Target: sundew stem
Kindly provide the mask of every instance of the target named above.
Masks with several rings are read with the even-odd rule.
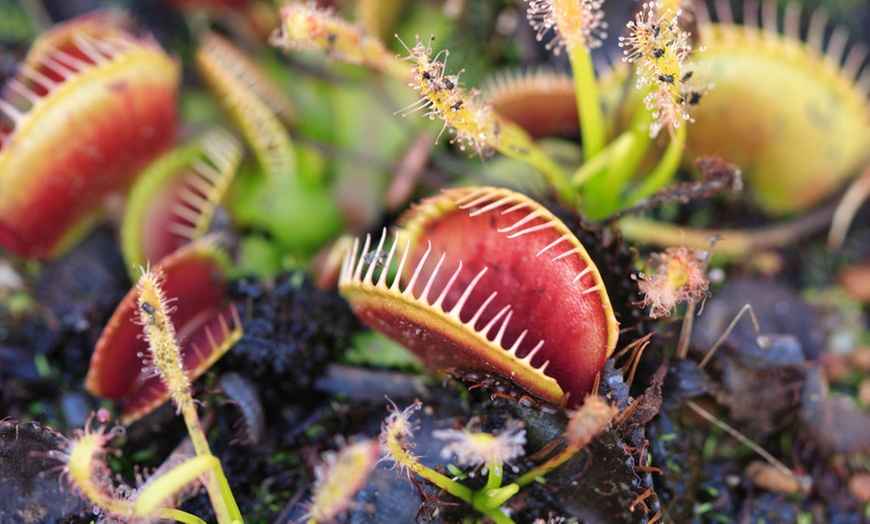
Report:
[[[151,271],[144,271],[138,283],[139,295],[138,302],[141,320],[156,370],[170,392],[172,400],[183,417],[197,456],[213,457],[202,428],[191,393],[190,381],[186,375],[176,337],[175,329],[168,314],[167,301],[159,282],[159,277]],[[242,523],[243,519],[218,460],[205,478],[204,482],[219,523]]]
[[[681,162],[686,141],[686,131],[687,125],[683,124],[675,127],[668,146],[657,166],[643,181],[640,186],[631,192],[620,207],[625,208],[636,202],[653,194],[670,183]]]
[[[402,442],[403,437],[398,423],[388,426],[385,432],[383,441],[386,442],[389,454],[401,468],[405,468],[463,501],[471,504],[473,497],[472,490],[456,482],[419,462],[414,455],[405,448]]]
[[[590,51],[586,47],[578,46],[569,52],[570,62],[575,82],[575,94],[577,101],[584,158],[586,162],[590,161],[603,149],[605,142],[605,126],[596,77]]]
[[[587,186],[600,179],[599,175],[603,173],[605,169],[621,161],[623,156],[635,142],[633,133],[629,132],[625,132],[612,142],[605,147],[594,157],[584,162],[575,172],[572,176],[571,181],[572,185],[577,189],[586,189]],[[600,197],[598,190],[586,193],[595,195],[594,202],[587,202],[587,207],[595,205],[602,206],[598,201]]]
[[[623,196],[623,192],[638,169],[651,144],[651,140],[648,130],[653,121],[652,113],[648,111],[636,111],[629,132],[632,138],[625,151],[620,151],[615,160],[609,167],[607,175],[601,180],[608,183],[601,184],[602,201],[609,203],[610,208],[605,210],[604,216],[608,216],[620,210],[620,201]]]
[[[532,469],[515,480],[516,485],[523,487],[543,477],[550,472],[566,462],[578,453],[588,442],[571,442],[569,441],[564,449],[543,463]]]

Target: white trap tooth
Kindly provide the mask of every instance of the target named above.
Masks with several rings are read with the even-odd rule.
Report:
[[[431,305],[432,304],[429,299],[429,294],[434,283],[436,279],[438,273],[446,257],[446,253],[443,253],[429,277],[425,286],[419,298],[421,302]]]
[[[340,283],[347,284],[351,282],[356,255],[359,245],[359,239],[354,237],[352,247],[345,254],[340,273]]]
[[[28,77],[32,80],[41,85],[48,91],[50,92],[54,90],[58,87],[59,83],[51,79],[45,75],[29,66],[28,64],[21,64],[19,70],[23,75]]]
[[[488,305],[493,301],[497,294],[497,292],[493,292],[484,302],[478,309],[474,316],[472,317],[466,325],[467,325],[474,329],[477,323],[480,319]],[[485,331],[480,331],[485,334]]]
[[[212,185],[215,184],[220,177],[220,173],[213,167],[199,158],[196,158],[191,161],[190,165],[193,170]]]
[[[498,231],[499,233],[503,233],[512,231],[518,228],[539,217],[544,214],[542,210],[537,210],[533,212],[528,214],[521,219],[515,222],[511,225],[504,228],[499,228]]]
[[[52,56],[46,54],[39,57],[39,61],[47,68],[53,72],[61,76],[65,81],[76,74],[76,72],[70,68],[54,59]]]
[[[434,307],[443,310],[443,303],[450,289],[451,289],[462,270],[463,265],[461,260],[456,270],[451,277],[441,293],[437,299],[432,305]]]
[[[596,284],[598,285],[589,288],[582,291],[581,294],[587,294],[598,291],[602,289],[602,285],[600,284]]]
[[[175,222],[170,222],[167,226],[167,230],[170,232],[187,239],[193,240],[196,234],[196,229],[192,227]]]
[[[83,61],[76,57],[58,49],[54,49],[51,53],[56,60],[63,63],[79,72],[93,65]]]
[[[431,242],[432,241],[428,242],[428,246],[421,259],[418,263],[410,280],[407,285],[406,290],[402,293],[406,296],[413,298],[413,289],[426,261],[432,250],[432,246]]]
[[[484,201],[489,198],[490,192],[489,190],[481,189],[472,192],[455,201],[454,200],[454,204],[461,209],[464,209],[468,207],[472,207],[475,205],[475,201],[479,199],[481,195],[486,195]]]
[[[554,262],[560,260],[569,256],[573,254],[581,252],[579,248],[576,247],[555,257],[551,259],[551,262]]]
[[[717,20],[721,23],[731,26],[735,25],[733,11],[731,7],[731,3],[727,0],[716,0],[714,4],[714,9],[716,13]]]
[[[204,195],[208,195],[211,194],[215,187],[214,182],[200,171],[194,168],[194,174],[185,178],[185,183],[187,184],[197,191]]]
[[[353,280],[357,282],[362,282],[362,273],[363,267],[365,263],[365,255],[368,251],[370,246],[371,240],[371,235],[367,233],[365,242],[360,253],[355,253],[355,257],[358,256],[359,258],[353,276]]]
[[[495,339],[493,341],[496,345],[503,347],[503,338],[506,331],[508,325],[512,317],[513,311],[508,312],[508,313],[500,327]]]
[[[806,42],[809,47],[820,52],[824,52],[823,40],[828,24],[828,19],[823,10],[818,9],[813,11],[811,17],[806,39]]]
[[[508,195],[497,200],[481,208],[469,213],[469,216],[474,217],[494,210],[504,206],[516,200],[517,197],[513,195]]]
[[[531,365],[532,360],[535,356],[542,348],[545,342],[544,340],[541,340],[522,360],[530,364]]]
[[[553,222],[546,222],[548,223],[541,224],[527,228],[523,230],[515,232],[507,236],[508,239],[513,239],[526,234],[544,230],[553,228],[555,227]]]
[[[796,41],[800,40],[800,28],[801,6],[796,2],[786,2],[783,19],[783,32],[785,36]]]
[[[179,199],[195,208],[195,209],[200,210],[208,204],[208,200],[201,195],[197,194],[187,187],[183,187],[179,190],[178,195]]]
[[[386,281],[398,244],[398,234],[395,234],[392,245],[384,262],[382,270],[378,281],[377,286],[387,290]],[[396,281],[399,277],[399,274],[396,275]],[[384,235],[386,235],[386,229],[384,229]]]
[[[13,123],[16,127],[21,121],[25,115],[17,108],[5,100],[0,99],[0,111],[8,117]]]
[[[533,207],[534,202],[528,201],[521,201],[521,202],[502,211],[501,214],[509,214],[516,211],[521,209]]]
[[[459,319],[462,309],[476,286],[485,273],[488,271],[488,267],[484,267],[474,278],[468,285],[458,300],[449,313],[452,317]]]
[[[511,347],[507,349],[508,353],[516,356],[517,351],[528,332],[527,329],[522,332]]]
[[[586,267],[586,268],[576,275],[572,281],[572,285],[578,281],[586,275],[590,273],[592,270],[592,266],[590,265]]]
[[[494,196],[490,191],[483,191],[472,193],[471,197],[477,196],[477,198],[471,198],[467,197],[460,200],[460,202],[464,201],[461,205],[457,204],[460,209],[467,209],[471,208],[476,207],[487,202],[491,201]]]
[[[545,247],[540,250],[535,256],[538,257],[542,254],[564,241],[570,236],[565,234],[559,238],[549,244]]]
[[[832,33],[830,38],[828,44],[825,54],[829,62],[836,68],[838,68],[841,62],[849,36],[848,30],[843,27],[836,27]]]
[[[72,36],[73,41],[77,48],[92,62],[97,65],[107,63],[108,59],[89,41],[90,37],[82,32],[78,32]]]
[[[378,265],[378,261],[383,249],[383,247],[387,234],[386,228],[384,228],[377,246],[374,252],[374,259],[370,261],[368,269],[364,278],[364,282],[368,284],[373,284],[373,278],[375,269]],[[369,253],[367,251],[362,254],[364,259]]]
[[[177,203],[173,204],[171,209],[173,213],[177,216],[193,224],[197,223],[201,215],[199,211],[190,208],[184,205]]]
[[[494,316],[480,332],[482,335],[487,336],[489,332],[503,315],[509,311],[511,305],[506,305]]]
[[[407,260],[410,249],[410,240],[407,240],[399,265],[396,272],[396,275],[390,287],[390,291],[398,293],[401,279]],[[396,235],[396,245],[399,242],[398,233]]]
[[[857,80],[860,76],[861,70],[867,58],[868,50],[866,46],[862,43],[857,43],[852,46],[844,60],[842,68],[844,72],[849,78]]]
[[[34,92],[30,89],[25,86],[19,81],[13,78],[9,80],[7,84],[10,88],[13,91],[33,104],[35,104],[41,100],[41,97]]]

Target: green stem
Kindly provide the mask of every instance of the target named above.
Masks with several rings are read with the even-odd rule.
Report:
[[[218,461],[211,473],[206,475],[205,484],[218,521],[220,523],[242,523],[243,519],[221,466]],[[195,405],[192,400],[188,402],[183,402],[181,411],[197,456],[212,456],[207,440],[200,424]]]
[[[584,157],[587,162],[595,157],[602,149],[605,143],[605,133],[603,111],[600,102],[595,72],[590,51],[584,47],[578,47],[570,53],[570,61],[575,83],[575,94],[578,108]]]
[[[488,466],[488,476],[486,485],[483,491],[486,491],[500,487],[502,482],[503,474],[503,465],[499,461]]]
[[[586,442],[573,442],[569,441],[566,447],[561,451],[542,464],[539,465],[534,468],[515,480],[515,484],[521,487],[529,484],[538,478],[544,476],[570,459],[585,446]]]
[[[203,520],[196,516],[178,509],[170,508],[158,508],[153,515],[158,518],[168,520],[172,520],[186,524],[206,524],[206,521]]]
[[[670,142],[658,165],[643,181],[640,186],[630,193],[623,203],[621,207],[627,207],[640,200],[653,194],[668,184],[676,172],[682,159],[686,138],[686,124],[684,123],[675,129]]]
[[[574,173],[571,178],[572,185],[577,189],[582,188],[586,183],[591,181],[595,176],[603,172],[603,170],[614,162],[618,162],[620,157],[633,143],[634,138],[631,133],[625,132],[609,144],[594,157],[584,162]],[[597,192],[589,194],[597,199],[599,195]]]
[[[650,146],[649,128],[653,121],[652,113],[641,104],[634,112],[631,122],[618,140],[624,135],[630,135],[631,139],[626,139],[625,143],[621,144],[618,151],[614,151],[606,173],[602,176],[593,178],[584,188],[584,196],[587,201],[587,206],[584,210],[591,219],[604,219],[621,209],[620,202],[628,185],[635,175]]]
[[[797,217],[791,221],[756,229],[698,229],[652,219],[630,216],[622,217],[618,223],[620,229],[626,240],[633,242],[643,242],[649,245],[660,246],[685,246],[703,249],[709,245],[709,238],[714,235],[722,238],[717,242],[714,257],[721,260],[731,260],[745,257],[764,251],[788,245],[824,229],[830,222],[832,207],[828,206],[808,214]]]
[[[632,140],[626,151],[620,151],[611,164],[605,179],[609,182],[602,187],[602,199],[611,203],[612,208],[608,214],[618,211],[618,204],[628,183],[636,174],[641,163],[649,148],[651,141],[649,134],[649,127],[652,122],[652,112],[643,109],[637,111],[627,132],[631,134]]]
[[[493,509],[495,510],[483,511],[481,512],[496,524],[516,524],[513,520],[498,509]]]
[[[407,469],[452,495],[470,504],[473,502],[474,493],[471,489],[458,483],[430,468],[420,463],[415,456],[404,448],[401,442],[399,442],[400,435],[397,428],[390,428],[386,436],[387,447],[390,453],[398,465]]]

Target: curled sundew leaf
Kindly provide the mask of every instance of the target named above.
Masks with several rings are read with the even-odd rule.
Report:
[[[131,190],[122,225],[121,236],[123,253],[129,269],[146,265],[151,261],[158,261],[182,245],[204,236],[207,232],[217,207],[230,187],[242,158],[241,145],[227,133],[216,128],[194,143],[166,154],[151,165],[136,182]]]
[[[225,304],[228,262],[225,255],[212,240],[205,238],[182,247],[162,260],[152,270],[163,275],[162,287],[167,296],[173,297],[172,321],[176,328],[186,375],[194,381],[225,353],[243,334],[233,306]],[[104,330],[93,353],[85,386],[91,394],[121,402],[121,421],[128,424],[149,413],[169,399],[169,391],[147,361],[148,346],[141,336],[142,328],[137,322],[141,315],[137,303],[139,290],[134,286],[120,303]]]
[[[387,249],[383,237],[375,247],[369,237],[361,248],[358,241],[346,257],[338,286],[356,313],[365,322],[408,348],[433,369],[481,370],[503,376],[536,397],[554,404],[578,405],[591,389],[596,376],[615,347],[619,328],[600,275],[586,251],[569,229],[547,210],[524,195],[504,189],[487,187],[446,190],[442,195],[427,199],[403,216],[396,241]],[[402,250],[395,276],[389,275]]]
[[[828,196],[870,159],[870,108],[867,98],[869,76],[860,74],[867,51],[857,44],[844,54],[847,35],[844,29],[835,29],[825,47],[822,43],[827,21],[820,11],[814,12],[805,43],[800,36],[799,10],[794,5],[786,9],[782,35],[777,29],[776,3],[768,2],[762,6],[762,23],[758,26],[756,8],[747,6],[742,27],[725,22],[733,18],[723,3],[719,4],[718,23],[712,23],[703,11],[698,13],[698,39],[707,49],[694,70],[713,87],[705,94],[693,114],[697,122],[688,138],[686,158],[714,153],[741,167],[744,178],[763,207],[772,213],[783,214],[807,209]]]
[[[111,22],[112,18],[92,15],[57,26],[36,41],[13,79],[9,80],[0,103],[0,245],[19,255],[40,258],[53,257],[74,241],[89,217],[97,212],[103,199],[111,193],[125,190],[144,166],[173,144],[176,130],[176,102],[179,78],[179,67],[151,38],[134,36]]]

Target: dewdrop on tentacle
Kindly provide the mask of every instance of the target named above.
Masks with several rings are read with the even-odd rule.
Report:
[[[508,464],[525,453],[526,433],[522,422],[517,420],[509,420],[502,429],[493,434],[482,432],[479,428],[451,429],[437,430],[433,432],[433,438],[447,442],[441,453],[444,458],[454,457],[457,464],[468,467],[500,467],[504,464]]]

